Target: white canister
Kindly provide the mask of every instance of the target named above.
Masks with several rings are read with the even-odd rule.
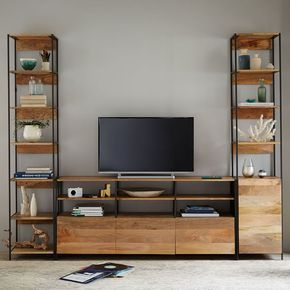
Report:
[[[255,54],[254,57],[251,58],[250,66],[251,70],[260,70],[261,68],[261,59],[258,54]]]
[[[40,140],[42,135],[42,130],[38,127],[40,126],[31,125],[27,125],[24,127],[23,136],[26,141],[32,142],[36,142]]]
[[[50,63],[48,62],[42,62],[42,71],[50,71]]]

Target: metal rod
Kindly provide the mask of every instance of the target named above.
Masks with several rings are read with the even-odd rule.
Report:
[[[231,146],[231,175],[233,178],[234,174],[234,166],[233,149],[233,106],[233,85],[232,87],[233,75],[232,73],[233,69],[232,52],[232,45],[233,37],[231,37],[230,42],[230,80],[231,84],[230,82],[231,106],[231,122],[230,120],[231,126],[230,130]]]
[[[272,77],[272,94],[274,106],[276,105],[276,92],[275,79],[275,75],[273,72]],[[276,146],[274,143],[274,150],[272,158],[273,162],[273,176],[276,176]],[[271,57],[272,64],[275,66],[275,45],[274,38],[272,38],[271,43],[272,44]],[[275,109],[274,108],[273,113],[273,118],[275,121],[276,115]],[[274,142],[276,139],[275,134],[273,140]]]
[[[176,210],[177,212],[177,207],[176,192],[176,183],[174,180],[172,186],[173,186],[173,190],[172,188],[174,198],[173,203],[173,215],[175,218],[177,214]]]
[[[9,183],[8,190],[8,195],[9,207],[8,211],[9,215],[9,246],[8,244],[9,250],[9,260],[11,260],[11,243],[12,245],[11,236],[11,230],[12,232],[11,225],[11,182],[10,178],[11,174],[11,145],[10,140],[11,136],[10,131],[11,127],[10,120],[11,116],[10,115],[10,37],[8,33],[7,36],[7,67],[8,87],[8,92],[7,90],[8,96],[8,185]]]
[[[238,174],[238,153],[239,155],[238,148],[238,130],[236,129],[235,135],[236,141],[236,179],[235,184],[236,182],[235,201],[235,256],[237,260],[239,257],[239,199],[239,194],[238,179],[239,181]],[[237,80],[237,34],[234,35],[234,39],[235,47],[234,45],[235,65],[235,113],[236,111],[235,122],[236,128],[239,128],[238,127],[238,111],[237,106],[238,102],[238,98],[237,93],[238,95],[237,88],[238,83]]]
[[[118,181],[116,181],[116,186],[115,201],[115,218],[117,218],[119,210],[118,197],[118,193],[120,182]]]
[[[281,33],[279,33],[279,71],[280,69],[279,76],[279,91],[280,119],[280,167],[281,188],[281,201],[282,207],[281,205],[282,221],[282,237],[281,241],[282,245],[281,244],[282,250],[282,256],[283,254],[283,246],[284,248],[283,240],[283,236],[284,230],[283,232],[284,227],[283,208],[283,157],[283,124],[282,103],[282,71],[281,50]]]

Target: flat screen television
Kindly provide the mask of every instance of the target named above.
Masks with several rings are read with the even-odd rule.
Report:
[[[101,173],[159,173],[192,172],[194,169],[194,117],[174,117],[170,118],[152,117],[100,117],[98,120],[98,171]]]

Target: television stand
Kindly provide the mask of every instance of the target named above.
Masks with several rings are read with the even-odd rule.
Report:
[[[117,177],[119,178],[117,179],[128,178],[136,179],[139,178],[154,178],[158,179],[163,178],[167,179],[170,178],[174,179],[175,177],[176,176],[172,173],[160,173],[156,174],[148,173],[119,173]]]

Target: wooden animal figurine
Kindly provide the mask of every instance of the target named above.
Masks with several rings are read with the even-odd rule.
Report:
[[[105,196],[110,197],[111,195],[111,186],[110,184],[106,184],[105,187],[105,189],[102,189],[100,192],[102,198],[107,197]]]

